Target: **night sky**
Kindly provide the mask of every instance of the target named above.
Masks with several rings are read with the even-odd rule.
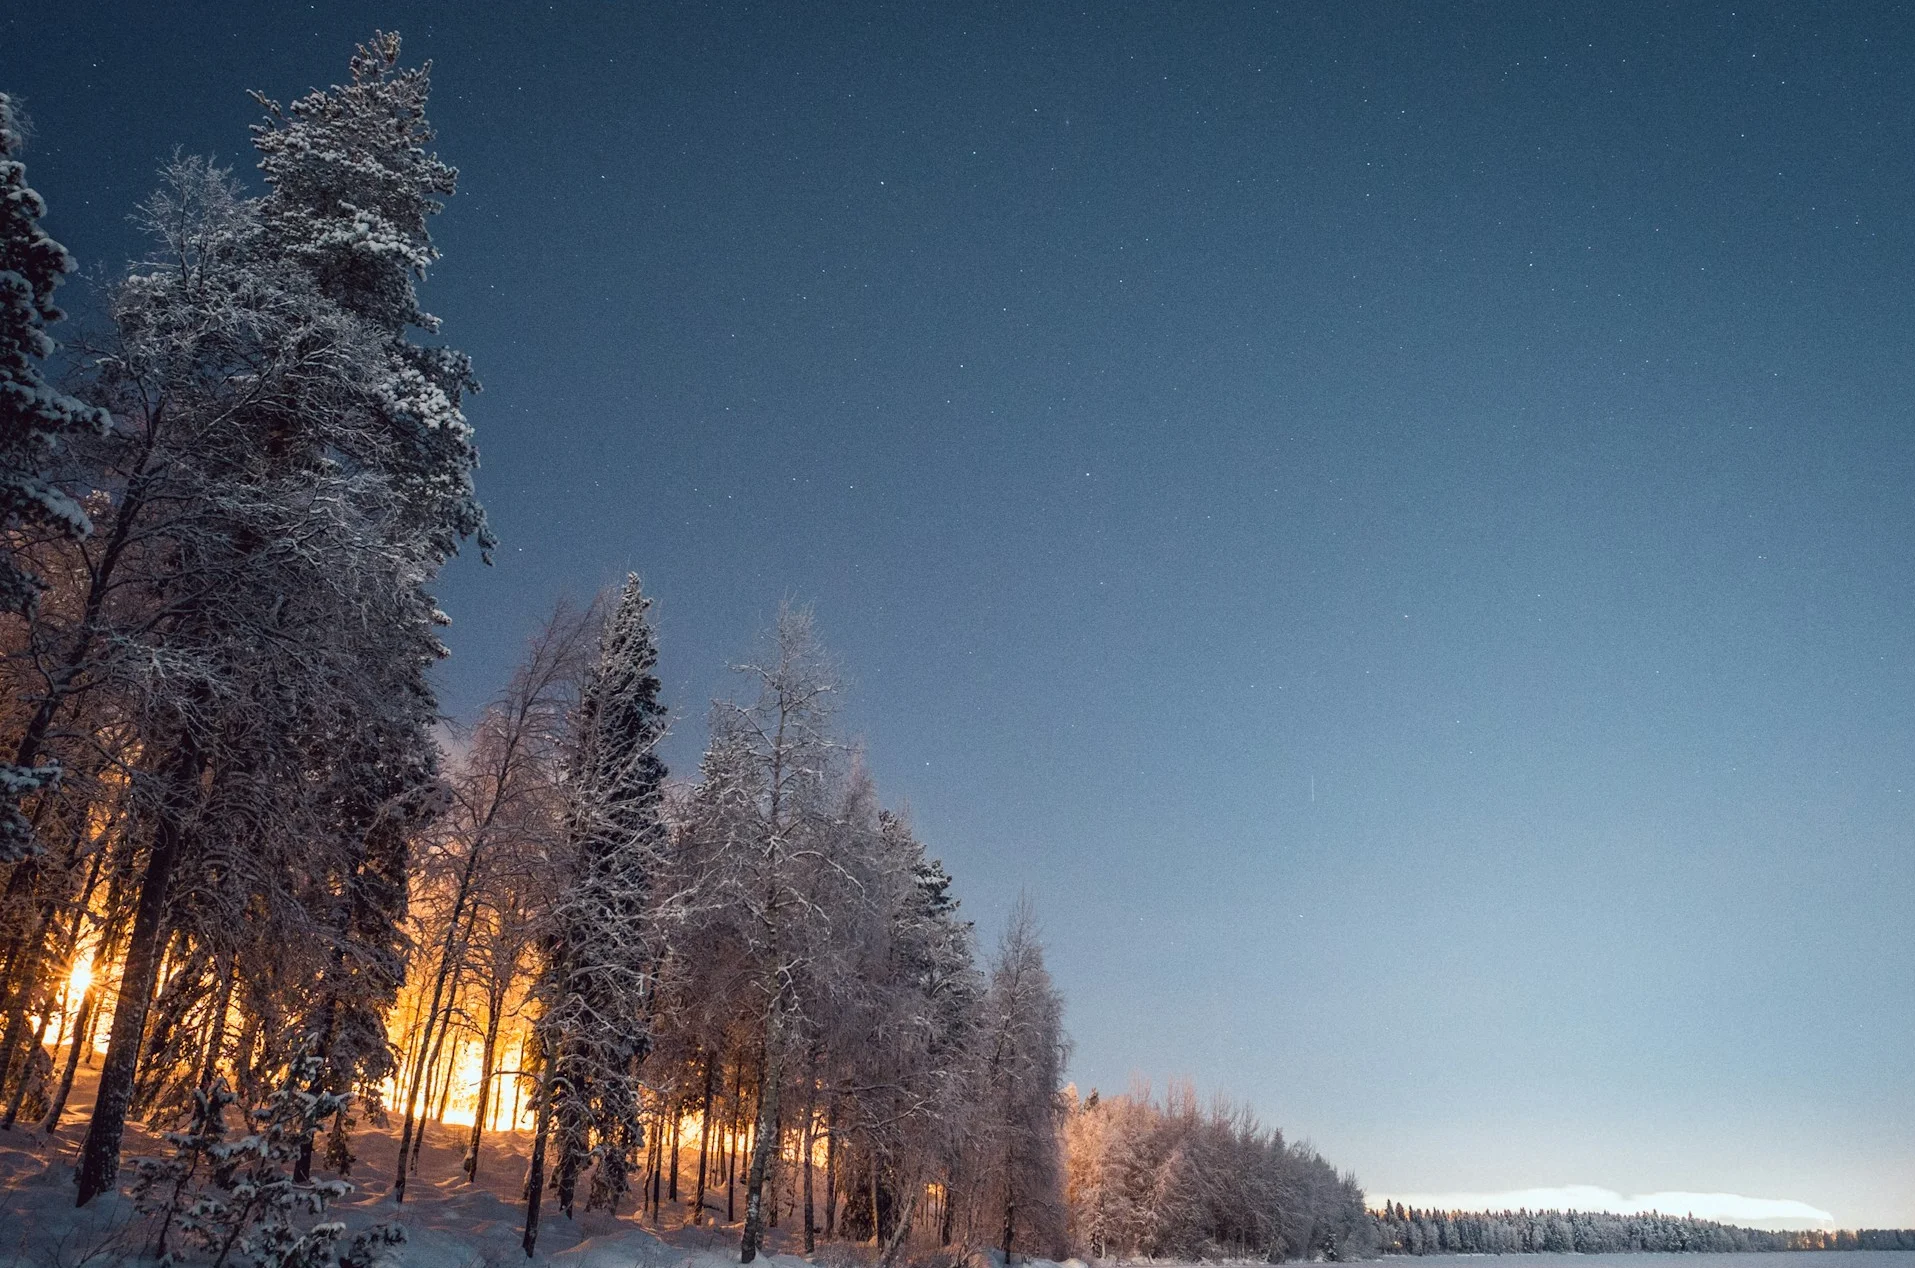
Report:
[[[441,582],[454,654],[439,676],[448,713],[469,719],[550,605],[639,571],[658,598],[677,772],[694,772],[708,702],[785,595],[809,601],[854,684],[845,713],[889,799],[906,802],[990,941],[1020,888],[1038,900],[1084,1088],[1178,1075],[1236,1094],[1384,1194],[1487,1192],[1568,1184],[1800,1200],[1849,1225],[1915,1225],[1915,364],[1915,20],[1899,5],[796,6],[33,3],[0,17],[0,86],[22,96],[39,132],[26,157],[56,237],[107,273],[137,248],[125,216],[176,144],[250,169],[248,87],[283,100],[343,77],[352,43],[384,25],[433,62],[440,152],[462,169],[426,298],[487,385],[472,402],[498,559],[461,559]]]

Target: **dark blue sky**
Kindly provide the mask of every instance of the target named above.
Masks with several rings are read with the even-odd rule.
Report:
[[[808,598],[857,685],[848,713],[890,798],[907,800],[988,934],[1021,887],[1039,899],[1085,1086],[1180,1073],[1237,1093],[1382,1192],[1487,1191],[1569,1183],[1799,1199],[1852,1223],[1915,1225],[1915,781],[1914,79],[1915,23],[1902,5],[991,6],[261,5],[16,4],[0,22],[0,85],[24,96],[40,132],[27,160],[57,233],[92,266],[113,267],[133,248],[124,216],[175,144],[249,166],[247,87],[284,99],[342,76],[351,43],[383,24],[434,63],[440,151],[462,169],[427,298],[487,384],[471,405],[500,556],[449,571],[446,706],[465,716],[499,683],[539,614],[637,568],[660,599],[678,770],[695,765],[705,704],[784,594]]]

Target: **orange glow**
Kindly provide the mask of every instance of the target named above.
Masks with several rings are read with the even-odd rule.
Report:
[[[83,996],[93,980],[93,956],[90,950],[77,957],[70,974],[68,986],[68,1001],[76,1001]]]
[[[476,1116],[480,1081],[483,1076],[482,1047],[476,1043],[460,1042],[451,1076],[451,1095],[445,1099],[446,1110],[442,1121],[448,1126],[471,1127]],[[520,1122],[512,1123],[513,1075],[495,1070],[487,1113],[487,1131],[525,1129],[533,1124],[533,1116],[521,1097]],[[389,1111],[404,1113],[403,1090],[396,1073],[387,1078],[383,1086],[383,1100]],[[441,1093],[435,1082],[430,1108],[425,1106],[423,1093],[419,1112],[433,1121]]]

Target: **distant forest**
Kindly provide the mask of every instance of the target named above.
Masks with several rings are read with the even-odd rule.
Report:
[[[1816,1250],[1915,1250],[1915,1229],[1814,1230],[1780,1231],[1756,1229],[1658,1213],[1623,1215],[1599,1212],[1522,1210],[1494,1212],[1430,1211],[1389,1203],[1374,1218],[1381,1253],[1403,1255],[1674,1252],[1687,1253]]]

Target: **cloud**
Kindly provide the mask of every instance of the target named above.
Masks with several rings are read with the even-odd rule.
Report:
[[[1802,1228],[1833,1226],[1834,1218],[1830,1213],[1796,1200],[1747,1197],[1735,1194],[1674,1191],[1628,1196],[1596,1186],[1572,1185],[1491,1193],[1373,1194],[1368,1198],[1373,1206],[1390,1200],[1410,1207],[1438,1210],[1570,1210],[1632,1214],[1654,1211],[1736,1224]]]

